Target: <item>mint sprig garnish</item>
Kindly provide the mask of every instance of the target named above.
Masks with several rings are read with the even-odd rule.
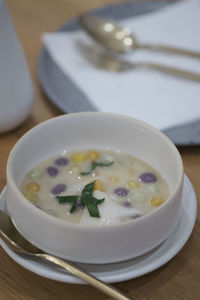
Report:
[[[111,165],[112,163],[113,165],[113,161],[111,162],[102,162],[92,161],[90,167],[90,169],[89,170],[84,172],[80,172],[81,175],[83,176],[88,175],[97,167],[106,167]]]
[[[99,199],[95,198],[93,195],[93,189],[96,181],[93,182],[88,184],[84,187],[80,196],[78,195],[60,196],[56,196],[56,198],[59,202],[61,204],[66,203],[71,204],[70,214],[71,213],[72,213],[77,209],[78,205],[78,200],[84,206],[86,206],[91,217],[93,217],[100,218],[100,214],[99,212],[98,205],[104,202],[105,198]]]

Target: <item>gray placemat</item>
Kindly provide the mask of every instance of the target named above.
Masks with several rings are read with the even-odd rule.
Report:
[[[83,92],[71,79],[71,78],[65,75],[53,60],[46,49],[44,48],[40,55],[38,67],[38,74],[40,82],[50,101],[51,101],[65,113],[79,112],[84,111],[96,111],[96,108]],[[90,12],[97,15],[114,19],[118,21],[127,18],[142,14],[146,14],[164,7],[167,5],[171,5],[177,0],[169,0],[159,1],[155,0],[151,1],[147,0],[146,1],[142,0],[142,1],[129,2],[125,3],[110,5]],[[180,145],[200,144],[200,120],[181,126],[166,129],[164,132],[175,144]],[[61,27],[58,31],[74,31],[80,29],[75,19],[72,19]]]

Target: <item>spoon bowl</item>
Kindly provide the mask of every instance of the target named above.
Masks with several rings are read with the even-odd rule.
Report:
[[[78,19],[79,23],[84,30],[95,40],[101,45],[108,50],[119,53],[125,53],[128,51],[138,47],[137,41],[135,37],[131,32],[129,28],[123,27],[118,24],[112,20],[100,18],[93,15],[87,15],[81,15]]]

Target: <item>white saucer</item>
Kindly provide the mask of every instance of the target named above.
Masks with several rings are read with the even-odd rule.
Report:
[[[185,174],[184,182],[183,197],[183,208],[181,218],[177,226],[167,239],[160,245],[146,254],[134,259],[119,263],[97,265],[93,264],[79,264],[81,268],[82,268],[105,282],[109,283],[123,281],[138,277],[148,273],[162,266],[174,257],[182,248],[188,239],[193,229],[196,217],[197,205],[195,192],[194,191],[192,185]],[[25,268],[41,276],[58,281],[79,284],[83,284],[83,281],[78,279],[64,271],[48,263],[43,263],[36,259],[31,259],[21,255],[17,254],[8,248],[0,238],[0,244],[10,257]],[[6,189],[5,187],[0,196],[0,210],[6,210]]]

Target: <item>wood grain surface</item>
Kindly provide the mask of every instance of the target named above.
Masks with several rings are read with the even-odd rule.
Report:
[[[0,135],[0,192],[6,184],[6,163],[10,150],[20,137],[28,130],[42,121],[61,114],[59,110],[50,103],[43,93],[39,85],[37,74],[37,61],[42,45],[40,38],[41,33],[54,30],[71,18],[82,12],[108,4],[118,2],[113,0],[21,0],[7,0],[8,7],[11,15],[19,38],[23,47],[34,84],[35,90],[35,103],[28,120],[17,129],[11,132]],[[197,214],[197,218],[194,230],[190,238],[182,250],[172,260],[162,267],[155,271],[139,278],[120,283],[113,284],[119,289],[136,300],[180,300],[189,299],[196,300],[200,299],[200,259],[199,214]],[[0,248],[0,300],[65,300],[108,299],[108,297],[91,287],[86,285],[76,285],[58,282],[43,278],[26,270],[15,262]],[[200,190],[200,146],[179,147],[184,164],[185,171],[193,185],[197,195],[199,205],[200,200],[199,196]]]

